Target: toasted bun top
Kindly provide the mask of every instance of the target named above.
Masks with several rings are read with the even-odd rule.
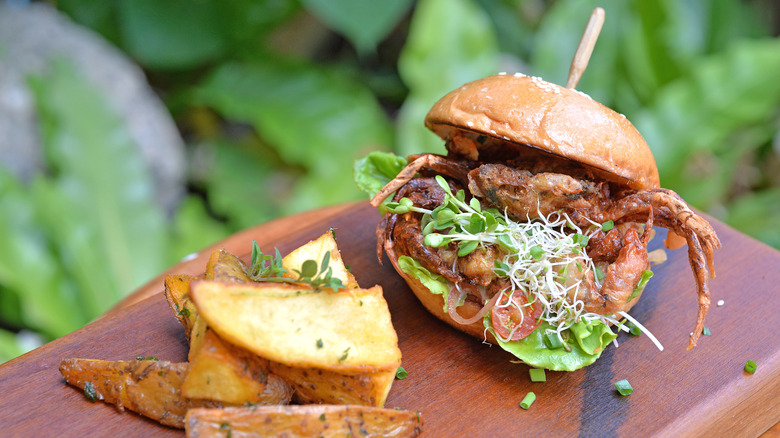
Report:
[[[511,144],[529,146],[585,165],[601,178],[626,185],[634,189],[656,188],[660,186],[659,176],[652,152],[641,135],[625,117],[593,100],[583,93],[529,76],[498,74],[468,83],[444,96],[431,109],[425,119],[426,126],[445,140],[473,139],[466,145],[448,141],[448,148],[457,147],[460,153],[471,148],[470,158],[476,159],[482,143],[467,134],[481,135]]]

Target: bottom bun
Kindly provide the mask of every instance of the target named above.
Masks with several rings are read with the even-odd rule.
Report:
[[[485,328],[482,317],[476,322],[469,324],[461,324],[454,320],[444,309],[446,306],[443,295],[431,293],[429,289],[422,284],[419,280],[409,275],[402,270],[398,263],[398,256],[391,241],[387,240],[385,244],[385,251],[394,268],[405,281],[412,291],[428,312],[453,327],[476,338],[496,344],[497,343],[493,335]],[[482,306],[472,301],[466,300],[462,306],[457,307],[458,314],[464,319],[469,319],[474,317],[482,308]]]

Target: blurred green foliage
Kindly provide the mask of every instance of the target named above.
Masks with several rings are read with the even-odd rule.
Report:
[[[80,327],[174,262],[238,230],[282,215],[362,198],[352,181],[351,163],[373,150],[388,150],[403,155],[424,151],[443,152],[442,143],[421,124],[426,111],[441,95],[467,81],[500,71],[519,71],[564,84],[572,56],[592,8],[605,7],[607,20],[579,89],[630,118],[647,139],[656,156],[664,186],[676,190],[697,207],[767,243],[780,248],[780,80],[780,42],[764,8],[773,3],[732,0],[437,0],[368,2],[361,0],[118,0],[114,1],[58,0],[53,4],[78,23],[99,33],[145,69],[150,83],[169,107],[187,144],[189,192],[171,217],[153,202],[152,179],[109,104],[65,63],[54,63],[46,76],[30,78],[29,85],[35,96],[48,170],[26,186],[7,175],[0,176],[0,362],[30,349],[31,332],[44,342]]]

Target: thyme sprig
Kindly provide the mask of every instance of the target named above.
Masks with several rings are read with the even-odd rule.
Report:
[[[283,267],[283,258],[276,247],[274,255],[264,254],[257,243],[253,240],[251,259],[251,265],[249,271],[249,276],[253,281],[298,284],[306,284],[317,290],[324,289],[331,289],[335,291],[347,288],[340,279],[333,276],[332,268],[329,266],[331,255],[329,250],[325,253],[320,263],[311,259],[304,261],[300,270],[291,271]]]

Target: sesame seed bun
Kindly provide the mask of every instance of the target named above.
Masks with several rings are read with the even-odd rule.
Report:
[[[619,183],[634,189],[660,188],[659,176],[652,152],[641,135],[625,117],[593,100],[583,93],[528,76],[500,74],[473,81],[447,94],[435,104],[426,116],[425,125],[447,142],[448,148],[475,160],[479,158],[481,142],[457,140],[473,138],[473,134],[480,135],[513,145],[527,146],[575,161],[588,167],[598,176],[608,181]]]

